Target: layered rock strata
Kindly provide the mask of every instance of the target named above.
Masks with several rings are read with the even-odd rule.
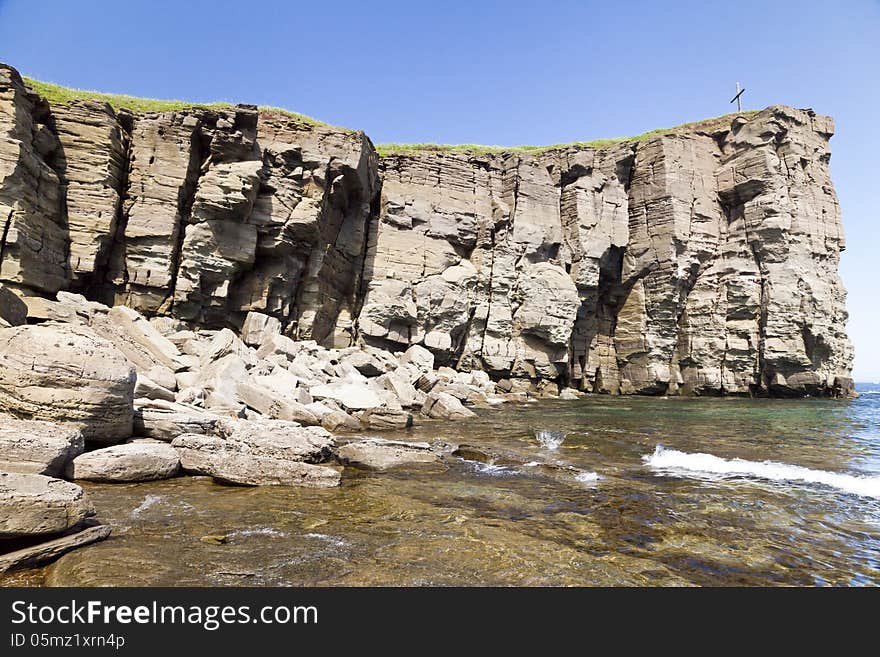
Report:
[[[178,322],[182,329],[242,327],[249,313],[259,313],[260,322],[243,327],[246,341],[256,347],[279,336],[340,348],[358,344],[401,352],[418,345],[431,353],[437,365],[487,373],[494,379],[570,385],[581,390],[617,394],[845,395],[851,394],[852,349],[845,333],[845,292],[836,269],[844,243],[839,207],[828,172],[833,121],[811,111],[779,106],[602,147],[575,145],[530,151],[493,152],[411,150],[379,158],[366,135],[248,106],[214,106],[145,114],[118,111],[95,99],[51,106],[30,90],[13,69],[0,65],[0,283],[30,299],[51,298],[60,290]],[[30,319],[53,319],[54,307],[29,301]],[[157,377],[185,369],[154,353]],[[236,392],[268,410],[264,389],[248,389]],[[159,390],[146,370],[139,378],[140,391]],[[304,413],[290,399],[278,415]],[[396,427],[404,419],[391,413],[383,420]]]

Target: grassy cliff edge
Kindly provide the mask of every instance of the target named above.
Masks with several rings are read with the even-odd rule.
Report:
[[[709,132],[726,128],[735,116],[750,117],[758,112],[753,110],[728,114],[668,128],[655,129],[635,136],[572,142],[540,146],[523,145],[519,146],[497,146],[473,144],[399,143],[376,144],[375,148],[380,157],[426,152],[482,154],[499,153],[532,153],[559,150],[571,147],[600,148],[610,147],[620,143],[644,141],[659,136],[699,131]],[[69,88],[24,77],[24,81],[51,104],[62,104],[74,101],[97,100],[106,102],[117,111],[124,109],[137,113],[176,111],[195,107],[202,108],[232,108],[234,103],[226,102],[196,103],[178,100],[161,100]],[[335,127],[308,116],[281,108],[268,106],[259,106],[260,111],[285,115],[311,125]]]

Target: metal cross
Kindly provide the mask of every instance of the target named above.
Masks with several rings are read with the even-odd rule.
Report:
[[[741,97],[745,90],[745,88],[741,89],[738,81],[736,87],[737,92],[733,99],[731,99],[730,103],[737,101],[738,111],[742,112]]]

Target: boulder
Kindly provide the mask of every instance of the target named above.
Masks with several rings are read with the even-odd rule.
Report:
[[[180,461],[177,451],[168,443],[149,441],[134,441],[84,453],[77,457],[67,465],[66,475],[68,479],[108,482],[131,482],[146,481],[170,478],[178,473]]]
[[[183,390],[188,388],[197,387],[201,377],[199,372],[189,371],[183,371],[185,372],[180,372],[175,375],[175,379],[178,390]]]
[[[562,400],[576,400],[584,396],[584,393],[578,391],[572,388],[568,387],[562,389],[559,393],[559,398]]]
[[[209,393],[204,400],[204,407],[213,413],[228,417],[244,417],[247,410],[247,406],[236,399],[231,398],[220,392],[215,391]]]
[[[280,335],[281,331],[281,322],[277,318],[256,312],[248,312],[241,330],[241,338],[245,344],[255,347],[259,347],[268,341],[271,336]]]
[[[396,371],[392,371],[381,375],[375,379],[375,385],[394,394],[402,407],[410,407],[415,404],[417,397],[417,390],[408,377],[403,373]]]
[[[253,378],[256,383],[271,390],[276,394],[280,396],[293,398],[299,385],[299,379],[293,374],[283,367],[276,365],[271,369],[269,374],[263,375],[254,375]]]
[[[261,419],[247,421],[231,419],[222,419],[218,424],[217,435],[229,442],[236,442],[245,445],[251,453],[277,458],[292,459],[315,463],[322,462],[330,456],[334,441],[329,431],[319,427],[302,427],[294,423],[277,420]]]
[[[97,442],[112,443],[129,437],[132,432],[135,369],[119,350],[85,326],[75,325],[43,324],[0,329],[0,410],[18,417],[74,423],[80,427],[85,439]]]
[[[429,392],[421,411],[427,417],[438,419],[462,419],[474,417],[475,413],[465,408],[459,400],[451,394],[444,392]]]
[[[67,305],[53,300],[35,296],[25,296],[21,299],[26,305],[27,319],[36,322],[56,321],[66,323],[78,323],[80,320],[75,310]]]
[[[340,409],[333,410],[321,417],[321,426],[326,429],[333,432],[346,431],[358,431],[363,428],[359,420],[353,416]]]
[[[402,409],[389,408],[384,406],[363,411],[358,414],[358,418],[363,426],[367,428],[381,430],[391,430],[404,429],[413,425],[413,417],[409,412]]]
[[[342,362],[349,364],[353,367],[361,374],[368,377],[378,376],[386,372],[389,367],[388,363],[382,360],[374,354],[363,350],[358,349],[343,357]]]
[[[200,357],[202,366],[218,361],[230,355],[234,355],[247,365],[251,365],[255,363],[258,358],[255,353],[246,345],[229,329],[223,329],[216,333],[203,350]]]
[[[30,420],[21,420],[3,415],[0,419],[0,471],[19,473],[30,473],[54,476],[62,472],[67,462],[82,453],[84,446],[83,435],[75,426]]]
[[[116,306],[107,312],[107,319],[111,322],[132,342],[147,352],[158,363],[174,372],[183,369],[179,361],[180,352],[176,345],[161,334],[152,324],[136,311],[125,306]]]
[[[187,387],[175,393],[175,402],[182,404],[194,406],[198,407],[202,407],[208,394],[202,387]],[[135,405],[137,408],[138,404],[138,400],[136,400]],[[145,400],[148,402],[154,400]]]
[[[382,401],[379,395],[366,384],[356,383],[331,383],[310,388],[309,391],[313,398],[318,400],[325,399],[332,399],[348,410],[364,410],[380,406]]]
[[[366,384],[370,380],[363,374],[351,363],[345,360],[334,365],[331,360],[331,365],[329,374],[334,378],[340,381],[352,383],[357,383]]]
[[[178,389],[177,376],[172,370],[160,365],[156,365],[145,372],[145,376],[153,381],[157,385],[168,390],[173,392]]]
[[[155,400],[141,401],[135,409],[134,420],[134,435],[152,438],[169,442],[179,435],[184,434],[215,434],[220,417],[189,405]]]
[[[302,404],[294,400],[279,396],[270,389],[251,383],[243,382],[236,385],[237,398],[254,410],[270,418],[289,421],[294,421],[309,425],[319,424],[319,419]]]
[[[402,465],[421,463],[434,463],[440,461],[441,457],[437,452],[433,451],[428,443],[422,442],[412,443],[371,438],[365,440],[349,443],[337,448],[336,453],[338,459],[344,463],[370,469],[383,470]]]
[[[151,399],[158,400],[175,401],[175,393],[172,391],[158,384],[146,375],[138,374],[137,376],[134,394],[136,399]]]
[[[0,538],[60,533],[69,529],[88,517],[94,515],[94,509],[79,485],[43,475],[0,472]]]
[[[283,356],[285,360],[293,360],[302,348],[302,343],[296,342],[288,337],[272,333],[264,339],[256,353],[257,358],[264,359],[274,355],[278,355]]]
[[[339,409],[334,405],[332,406],[326,403],[318,402],[312,402],[305,405],[307,409],[310,412],[320,419],[333,412]]]
[[[475,404],[486,403],[487,397],[485,393],[480,389],[471,385],[467,385],[458,383],[442,383],[432,390],[439,392],[445,392],[457,398],[463,403],[471,405]]]
[[[341,473],[333,468],[313,464],[328,458],[333,441],[328,433],[316,428],[304,428],[281,422],[263,421],[259,422],[230,422],[225,425],[223,437],[204,436],[187,434],[175,439],[171,444],[179,453],[183,469],[190,473],[210,476],[222,482],[243,485],[296,485],[314,487],[326,487],[338,485]]]
[[[0,325],[5,326],[16,326],[25,324],[27,322],[28,308],[24,301],[17,295],[4,285],[0,284]]]
[[[399,358],[400,364],[412,364],[416,366],[423,372],[431,372],[434,368],[434,354],[427,349],[418,345],[411,345]]]
[[[249,378],[246,364],[240,356],[234,353],[228,353],[217,360],[210,362],[201,369],[199,378],[196,383],[210,392],[216,392],[231,400],[236,401],[236,388],[239,383],[247,382]]]
[[[414,383],[417,388],[424,393],[430,393],[436,385],[440,382],[440,378],[436,374],[429,372],[418,377]]]

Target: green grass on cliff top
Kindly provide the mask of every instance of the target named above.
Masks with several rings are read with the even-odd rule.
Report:
[[[376,145],[376,150],[382,157],[423,152],[444,152],[477,154],[506,153],[534,153],[565,149],[571,147],[604,148],[627,142],[639,142],[660,136],[699,131],[709,132],[729,127],[731,120],[737,116],[750,117],[757,113],[757,109],[733,113],[667,128],[655,129],[636,136],[590,140],[541,146],[495,146],[471,144],[446,144],[424,143],[408,144],[392,143]]]
[[[575,142],[542,146],[496,146],[472,144],[446,144],[424,143],[407,144],[395,143],[381,144],[374,146],[380,157],[425,152],[440,152],[478,154],[505,153],[537,153],[573,147],[604,148],[627,142],[640,142],[659,136],[698,131],[711,131],[727,127],[733,117],[738,115],[750,117],[758,111],[744,111],[672,127],[652,130],[636,136]],[[175,111],[191,108],[229,108],[235,106],[228,102],[196,103],[178,100],[161,100],[75,89],[24,77],[24,81],[51,104],[62,104],[77,100],[103,100],[116,110],[125,109],[135,113]],[[268,106],[259,106],[260,111],[284,115],[310,125],[336,127],[311,117],[281,108]]]
[[[136,113],[175,111],[196,107],[201,108],[230,108],[235,106],[231,103],[227,102],[197,103],[177,100],[161,100],[83,90],[73,89],[24,77],[24,81],[36,92],[44,98],[51,104],[63,104],[78,100],[99,100],[107,102],[116,111],[126,109]],[[280,114],[291,117],[307,124],[325,126],[330,125],[305,115],[272,106],[259,106],[260,111]]]

